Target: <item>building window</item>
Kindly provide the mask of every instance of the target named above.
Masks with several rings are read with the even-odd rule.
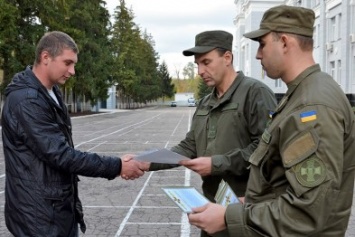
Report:
[[[329,24],[329,30],[328,34],[329,36],[329,40],[332,41],[330,42],[335,41],[335,35],[337,31],[336,30],[336,19],[337,18],[333,17],[331,19],[330,17]]]
[[[338,60],[337,70],[336,81],[337,81],[340,86],[342,81],[341,78],[341,60]]]
[[[320,43],[319,42],[319,31],[320,25],[318,24],[314,26],[313,30],[313,34],[314,48],[315,48],[319,47]]]
[[[333,77],[331,78],[336,79],[335,76],[335,63],[336,62],[332,61],[330,63],[330,69],[329,74]]]

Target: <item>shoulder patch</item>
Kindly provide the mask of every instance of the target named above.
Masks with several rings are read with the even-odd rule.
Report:
[[[302,185],[306,187],[313,187],[317,186],[323,182],[325,180],[326,176],[326,169],[323,160],[319,159],[316,155],[314,155],[309,158],[298,164],[294,167],[295,172],[297,181]]]
[[[300,118],[302,123],[313,121],[317,119],[317,114],[315,110],[311,110],[313,111],[309,111],[300,113]]]
[[[319,141],[319,139],[317,135],[311,130],[312,131],[308,131],[305,133],[301,134],[290,142],[285,148],[283,152],[281,153],[282,157],[285,167],[290,167],[296,164],[312,155],[317,149]]]

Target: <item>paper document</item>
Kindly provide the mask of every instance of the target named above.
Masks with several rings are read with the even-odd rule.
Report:
[[[165,148],[164,149],[160,149],[147,152],[144,153],[135,157],[134,159],[137,160],[141,161],[157,163],[170,164],[177,164],[180,162],[179,161],[188,159],[188,158],[177,153],[171,151]]]
[[[173,187],[166,187],[162,188],[165,193],[173,200],[175,204],[179,207],[186,213],[191,213],[193,208],[202,206],[208,203],[210,201],[200,193],[193,187],[183,186],[175,186]]]
[[[239,199],[238,198],[235,194],[231,188],[228,183],[223,180],[220,182],[215,198],[216,203],[220,204],[226,207],[227,206],[230,204],[235,203],[239,203]]]

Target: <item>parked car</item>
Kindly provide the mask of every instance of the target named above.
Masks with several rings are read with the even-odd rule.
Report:
[[[188,106],[191,107],[197,106],[196,105],[196,104],[195,100],[196,99],[190,98],[188,100]]]
[[[177,107],[177,105],[176,101],[171,101],[170,107]]]

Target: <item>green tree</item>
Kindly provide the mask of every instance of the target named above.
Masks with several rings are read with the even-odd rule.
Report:
[[[197,95],[198,95],[197,98],[200,99],[209,94],[212,92],[212,88],[207,86],[204,82],[202,78],[199,78],[198,92]]]
[[[155,43],[151,35],[150,35],[145,31],[141,37],[142,37],[139,41],[140,43],[137,47],[139,57],[137,62],[135,71],[137,76],[137,81],[135,82],[136,88],[136,94],[134,98],[136,101],[145,103],[145,102],[157,99],[161,94],[161,82],[160,78],[158,74],[158,64],[157,62],[158,58],[157,54],[154,49]]]
[[[18,1],[10,0],[0,0],[0,10],[1,8],[0,19],[0,62],[4,75],[2,86],[2,90],[6,87],[15,73],[24,69],[28,65],[33,63],[35,46],[40,37],[42,36],[45,31],[45,26],[40,23],[39,17],[39,13],[41,10],[44,3],[42,1],[34,0],[33,1],[27,0]]]
[[[138,42],[140,38],[138,33],[140,33],[138,28],[133,21],[133,14],[131,10],[127,9],[126,5],[124,0],[120,0],[120,4],[116,7],[114,15],[114,21],[112,36],[112,41],[114,57],[114,62],[113,79],[117,85],[117,90],[119,93],[121,98],[120,103],[126,103],[129,108],[134,92],[134,83],[137,77],[134,70],[135,66],[136,59],[138,56],[135,50]]]
[[[113,26],[112,39],[113,50],[115,63],[114,64],[113,80],[118,84],[117,89],[120,95],[120,103],[124,103],[125,108],[130,108],[132,102],[137,102],[144,103],[158,98],[161,94],[161,83],[159,80],[158,69],[158,65],[157,61],[159,57],[154,48],[155,43],[151,35],[146,32],[142,34],[139,28],[133,21],[134,17],[133,11],[128,9],[127,8],[124,0],[120,0],[120,5],[116,8],[114,16],[115,21]]]
[[[108,87],[112,85],[111,77],[113,66],[113,57],[111,52],[112,50],[109,39],[111,25],[109,12],[107,10],[104,6],[104,1],[100,0],[89,0],[83,1],[77,0],[75,4],[72,7],[72,13],[68,21],[71,28],[80,29],[79,31],[74,31],[73,34],[77,37],[74,37],[80,50],[79,57],[79,62],[76,68],[76,77],[71,79],[75,80],[74,85],[74,91],[79,100],[90,100],[93,106],[100,99],[105,99],[108,97],[107,92]]]
[[[80,62],[76,68],[77,75],[68,82],[64,87],[75,87],[78,95],[85,95],[87,100],[91,100],[93,104],[99,98],[105,98],[107,95],[107,82],[109,75],[111,65],[112,57],[108,39],[110,18],[108,11],[103,7],[104,1],[98,0],[89,0],[84,2],[77,0],[62,0],[58,1],[48,0],[6,0],[0,0],[1,11],[0,16],[0,49],[1,67],[4,71],[4,79],[3,88],[5,87],[16,72],[24,69],[26,65],[32,64],[34,59],[35,46],[42,35],[48,31],[58,30],[66,32],[75,39],[81,52],[79,55]]]
[[[195,67],[194,63],[190,62],[183,68],[183,75],[185,79],[194,79],[195,77]]]
[[[167,65],[164,60],[159,66],[159,74],[162,84],[161,89],[162,87],[162,93],[163,101],[165,96],[169,98],[173,97],[176,92],[174,84],[172,82],[172,78],[169,73]]]

